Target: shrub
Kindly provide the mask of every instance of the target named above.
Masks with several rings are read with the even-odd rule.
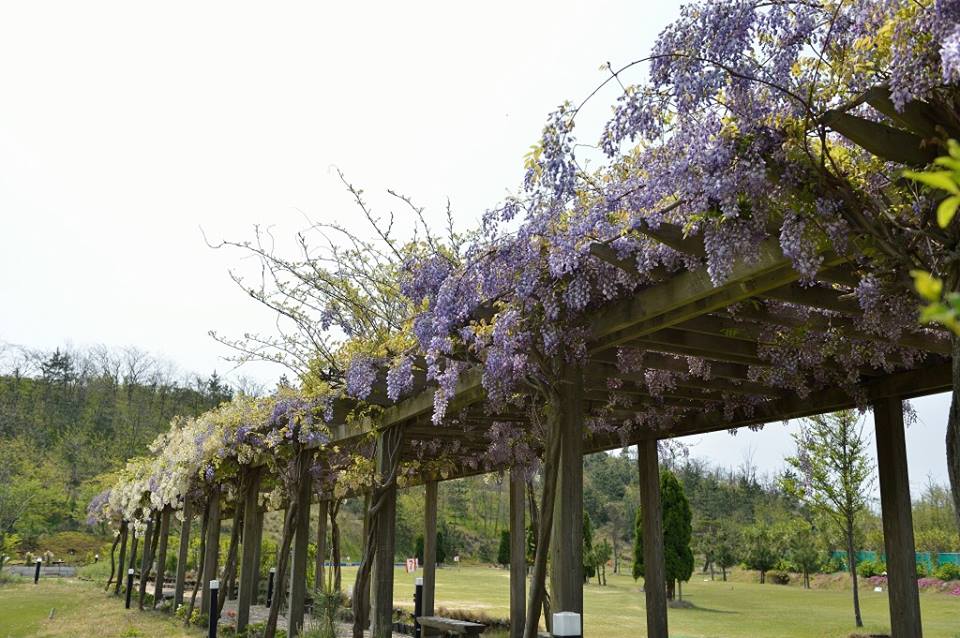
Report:
[[[821,567],[820,572],[830,574],[845,571],[845,565],[843,559],[839,557],[830,557]]]
[[[960,580],[960,565],[951,563],[943,563],[938,567],[934,573],[935,577],[941,580],[946,581]]]
[[[768,578],[775,584],[782,585],[787,585],[790,583],[791,577],[788,571],[777,570],[779,571],[772,571],[768,574]]]
[[[883,575],[886,570],[885,562],[878,560],[863,560],[857,566],[857,572],[861,577],[868,578]]]
[[[925,563],[916,563],[916,577],[919,579],[929,576],[927,567]]]

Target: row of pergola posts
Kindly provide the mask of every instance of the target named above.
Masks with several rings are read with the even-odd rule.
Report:
[[[904,430],[902,401],[896,397],[874,402],[878,467],[887,565],[892,637],[915,638],[922,635]],[[565,402],[561,446],[550,558],[551,607],[554,612],[583,612],[582,541],[583,497],[582,456],[583,452],[581,392],[573,391]],[[643,514],[645,580],[644,590],[647,636],[667,637],[667,607],[657,439],[649,438],[637,441],[640,502]],[[391,637],[393,624],[395,533],[397,489],[395,483],[385,488],[383,505],[368,523],[374,526],[374,549],[370,587],[371,633],[374,638]],[[244,508],[240,559],[237,616],[238,632],[250,624],[250,609],[257,597],[264,512],[257,499],[264,468],[254,468],[244,501],[235,506]],[[523,637],[527,604],[526,527],[525,523],[526,479],[513,469],[509,474],[510,586],[510,638]],[[297,635],[303,627],[307,586],[310,506],[297,508],[289,583],[277,583],[276,602],[287,592],[287,629],[289,637]],[[437,481],[425,483],[423,590],[423,616],[435,614],[436,586]],[[172,510],[168,506],[148,521],[141,557],[141,575],[148,575],[154,558],[157,565],[155,600],[161,599]],[[220,493],[215,489],[206,503],[208,519],[202,575],[202,613],[211,614],[209,583],[219,577]],[[185,501],[174,588],[174,607],[184,604],[186,569],[192,524],[198,513],[194,501]],[[321,499],[318,520],[318,556],[314,567],[318,585],[323,582],[329,502]],[[397,455],[385,454],[386,445],[379,445],[377,473],[387,476],[396,472]],[[298,485],[300,502],[310,504],[313,480],[308,476]],[[124,536],[119,557],[122,572],[127,544]],[[145,576],[138,587],[142,602],[147,585]]]

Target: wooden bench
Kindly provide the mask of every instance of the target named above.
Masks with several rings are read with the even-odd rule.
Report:
[[[485,630],[486,626],[482,624],[466,621],[434,616],[416,618],[417,622],[425,629],[430,629],[438,631],[443,635],[453,634],[454,635],[473,636],[482,634]]]

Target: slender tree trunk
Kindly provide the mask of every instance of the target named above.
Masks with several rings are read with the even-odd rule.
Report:
[[[537,532],[537,544],[529,595],[527,617],[524,629],[524,638],[536,638],[538,633],[541,607],[545,598],[547,562],[551,540],[551,534],[561,447],[561,429],[559,421],[562,417],[555,408],[559,404],[558,400],[549,402],[546,408],[547,448],[544,460],[543,473],[544,481],[540,512],[539,528]]]
[[[279,612],[283,599],[283,584],[286,580],[286,571],[289,560],[295,525],[294,523],[299,505],[297,501],[296,493],[291,495],[291,500],[285,515],[281,546],[279,552],[277,569],[275,575],[275,587],[279,590],[280,594],[275,593],[270,609],[268,619],[263,633],[264,638],[275,638]]]
[[[960,533],[960,336],[954,335],[952,339],[952,374],[953,388],[952,397],[945,438],[948,475],[950,479],[957,529]]]
[[[852,518],[848,518],[846,529],[846,535],[848,558],[848,565],[852,583],[853,601],[856,628],[863,627],[860,605],[857,573],[856,569],[857,565],[856,555],[854,551],[854,534]]]
[[[338,522],[338,515],[340,507],[342,503],[342,499],[335,499],[330,501],[330,508],[329,512],[330,524],[330,536],[331,548],[330,552],[333,574],[333,591],[341,592],[342,581],[341,576],[341,557],[340,528]]]
[[[722,578],[723,582],[726,582],[727,578],[726,567],[725,567],[721,565]]]
[[[126,522],[123,521],[114,539],[111,549],[110,557],[111,565],[111,572],[105,587],[105,591],[108,591],[116,573],[116,551],[122,536],[125,541],[126,527]]]
[[[196,560],[196,567],[195,582],[191,593],[189,605],[185,616],[185,620],[184,624],[188,626],[195,607],[196,599],[197,595],[202,583],[206,549],[206,542],[207,530],[210,518],[211,500],[209,495],[202,519],[198,552],[199,556]]]
[[[217,619],[221,616],[224,605],[232,589],[232,583],[236,573],[239,540],[243,519],[244,509],[243,504],[246,499],[246,492],[249,488],[249,483],[243,475],[240,480],[241,486],[235,501],[233,523],[227,558],[225,562],[222,580],[227,586],[218,599]]]

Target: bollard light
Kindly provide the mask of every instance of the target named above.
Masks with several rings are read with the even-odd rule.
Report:
[[[421,638],[422,634],[422,630],[418,619],[424,614],[423,605],[423,578],[418,576],[415,580],[414,607],[414,634],[415,638]]]
[[[554,637],[577,638],[582,638],[582,631],[581,618],[580,614],[573,612],[558,612],[553,614],[552,634]]]
[[[266,603],[266,607],[270,608],[272,604],[273,592],[274,588],[275,568],[270,568],[268,576],[267,588]]]
[[[34,581],[35,585],[37,584],[40,576],[42,559],[38,557],[35,562],[35,577]]]
[[[129,609],[131,605],[131,601],[133,585],[134,571],[133,567],[128,569],[127,578],[126,594],[125,603],[125,608]]]
[[[218,613],[219,609],[218,602],[219,584],[219,580],[211,580],[209,584],[210,596],[209,616],[208,627],[208,638],[216,638],[218,626],[219,617]]]

